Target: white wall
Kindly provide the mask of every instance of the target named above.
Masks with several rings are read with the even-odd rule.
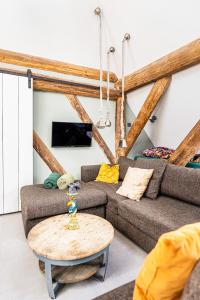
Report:
[[[135,1],[131,0],[83,0],[58,0],[1,0],[0,23],[1,48],[37,55],[93,67],[98,67],[99,63],[98,52],[98,20],[92,11],[99,4],[104,10],[104,52],[112,45],[117,48],[111,64],[113,70],[120,76],[121,54],[121,40],[125,32],[130,32],[132,37],[126,52],[126,73],[131,72],[145,65],[183,45],[199,37],[200,27],[199,18],[200,4],[199,0],[190,1],[186,0],[163,1],[157,0],[150,1],[146,0]],[[200,65],[192,68],[173,76],[173,80],[169,89],[156,111],[159,120],[153,125],[149,123],[145,128],[147,133],[154,144],[176,147],[181,140],[199,118],[200,104],[200,89],[198,83],[200,79]],[[49,146],[50,142],[50,124],[52,120],[68,119],[78,121],[77,117],[65,103],[63,97],[56,94],[49,94],[35,93],[34,118],[34,127]],[[72,161],[76,161],[76,151],[67,149],[55,151],[56,157],[78,177],[78,164],[83,161],[77,162],[77,169],[72,167]],[[151,86],[148,86],[128,95],[128,103],[134,114],[138,112]],[[35,154],[35,181],[41,181],[49,171]],[[92,153],[87,152],[89,157],[92,161],[99,161],[106,160],[99,149],[98,153],[94,148]],[[91,116],[96,118],[97,102],[81,98],[87,107],[93,109]],[[114,140],[113,133],[105,134],[107,144]],[[45,121],[42,122],[41,114],[44,114]],[[115,147],[113,141],[111,146]]]
[[[130,32],[132,37],[127,47],[126,54],[126,73],[132,72],[150,63],[164,55],[186,44],[200,36],[200,25],[199,18],[200,2],[197,0],[190,1],[186,0],[164,1],[154,0],[150,1],[144,0],[137,1],[127,0],[123,1],[115,0],[113,6],[113,1],[109,1],[106,6],[105,14],[112,27],[112,34],[115,45],[119,50],[117,56],[117,60],[120,61],[120,40],[124,32]],[[174,75],[169,89],[156,109],[154,113],[158,117],[158,121],[154,124],[148,123],[145,130],[154,145],[161,145],[176,148],[181,141],[200,118],[200,64],[194,67]],[[137,115],[151,87],[151,85],[133,92],[128,95],[128,103],[133,112]],[[117,73],[120,74],[120,68]]]
[[[64,95],[50,93],[34,92],[34,127],[36,131],[55,156],[67,171],[71,172],[76,178],[80,178],[80,165],[95,164],[108,161],[105,155],[93,138],[92,147],[68,148],[51,148],[51,129],[52,121],[75,122],[81,122],[77,114],[71,106]],[[34,181],[38,183],[44,180],[44,178],[48,175],[49,171],[48,167],[42,162],[37,153],[34,153]],[[114,153],[114,140],[115,106],[113,102],[111,104],[111,119],[113,126],[105,129],[101,131],[103,137],[106,141],[112,152]],[[98,116],[98,101],[84,97],[79,97],[81,103],[94,121],[96,121]]]

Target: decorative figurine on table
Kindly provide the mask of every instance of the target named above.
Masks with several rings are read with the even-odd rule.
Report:
[[[68,201],[67,204],[69,216],[69,221],[67,225],[65,227],[66,230],[76,230],[80,228],[78,222],[76,214],[77,214],[77,202],[76,198],[78,194],[77,191],[80,187],[80,183],[78,182],[74,182],[76,183],[71,183],[68,187],[68,192],[66,195]]]

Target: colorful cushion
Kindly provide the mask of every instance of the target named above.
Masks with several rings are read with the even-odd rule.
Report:
[[[165,300],[179,300],[187,280],[189,277],[195,265],[200,258],[200,223],[196,223],[181,227],[180,229],[162,235],[159,240],[156,246],[146,258],[142,268],[136,281],[133,300],[150,300],[154,299]]]
[[[119,179],[119,165],[115,164],[117,165],[110,166],[105,163],[103,163],[100,168],[98,175],[96,179],[96,181],[108,183],[117,184]]]
[[[147,149],[142,152],[142,154],[143,154],[148,157],[155,158],[169,159],[170,157],[174,152],[174,150],[166,147],[154,147]]]
[[[146,189],[154,170],[153,169],[145,170],[147,169],[133,168],[129,167],[121,187],[118,189],[116,193],[129,198],[130,199],[137,201],[139,201],[143,195]]]

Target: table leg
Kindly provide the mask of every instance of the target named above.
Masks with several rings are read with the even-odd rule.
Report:
[[[105,250],[104,255],[104,259],[102,264],[100,268],[104,268],[104,272],[103,275],[99,274],[98,273],[93,276],[96,280],[103,282],[105,280],[107,269],[108,263],[109,251],[109,247]]]
[[[56,298],[53,286],[52,275],[52,271],[51,269],[52,265],[47,261],[45,261],[45,275],[47,287],[49,295],[49,296],[51,299],[55,299]]]
[[[103,281],[104,281],[106,276],[108,263],[109,251],[109,246],[106,250],[105,254],[104,255],[104,266],[105,264],[104,268]]]

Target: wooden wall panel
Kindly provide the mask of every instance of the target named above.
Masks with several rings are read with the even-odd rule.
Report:
[[[14,212],[18,211],[18,158],[19,154],[18,143],[18,77],[4,74],[3,77],[3,148],[4,170],[4,213]]]

